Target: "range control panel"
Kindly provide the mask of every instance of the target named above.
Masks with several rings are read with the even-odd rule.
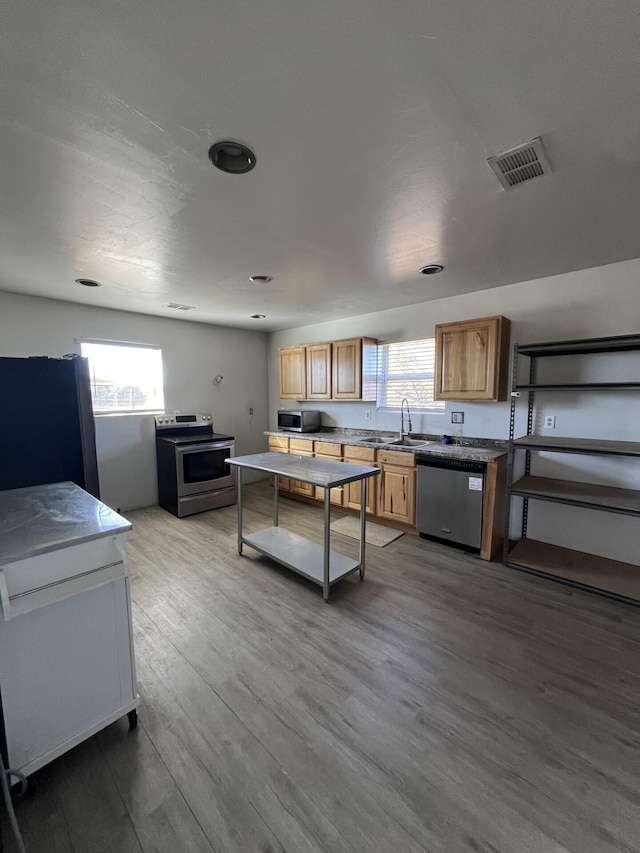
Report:
[[[155,416],[155,425],[157,430],[165,428],[174,428],[178,426],[186,428],[195,427],[200,427],[204,425],[212,425],[212,415],[200,413],[182,414],[181,413],[171,415],[167,414]]]

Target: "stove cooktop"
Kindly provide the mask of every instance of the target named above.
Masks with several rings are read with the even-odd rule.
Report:
[[[158,434],[156,440],[167,442],[176,445],[183,445],[216,442],[223,442],[234,441],[234,437],[232,436],[210,432],[212,433],[197,435],[189,435],[173,436]]]

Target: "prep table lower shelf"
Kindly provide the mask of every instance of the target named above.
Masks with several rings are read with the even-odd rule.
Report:
[[[324,584],[324,547],[282,528],[273,526],[242,537],[242,543],[246,544],[317,584]],[[334,551],[329,551],[329,584],[331,585],[360,568],[360,562]]]
[[[366,494],[366,480],[381,473],[378,468],[309,457],[299,457],[289,454],[270,452],[226,459],[227,463],[237,467],[238,552],[242,554],[243,545],[249,546],[322,587],[324,601],[328,600],[330,587],[338,581],[358,570],[362,581],[365,572]],[[278,520],[278,476],[312,484],[324,488],[324,517],[323,546],[279,527]],[[359,560],[355,560],[344,555],[330,550],[330,489],[360,480],[362,486],[361,497]],[[242,474],[243,467],[263,471],[274,475],[274,506],[273,525],[260,531],[245,535],[242,528],[243,523]]]

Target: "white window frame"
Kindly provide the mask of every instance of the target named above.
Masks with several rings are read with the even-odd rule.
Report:
[[[95,416],[158,414],[164,413],[164,374],[161,347],[154,345],[128,341],[118,341],[105,339],[81,338],[79,340],[82,356],[88,358],[93,409]],[[106,406],[100,405],[96,388],[100,384],[94,372],[96,367],[92,363],[91,355],[87,353],[85,345],[89,347],[93,345],[131,350],[156,352],[159,360],[159,375],[157,375],[155,384],[147,387],[151,393],[150,405],[130,406]],[[142,383],[137,383],[137,387],[145,387]],[[124,385],[120,387],[132,387],[136,382],[128,386]]]
[[[432,400],[435,389],[435,336],[427,338],[405,341],[391,341],[378,344],[377,385],[377,409],[381,411],[396,412],[400,411],[401,399],[406,398],[409,402],[411,412],[421,412],[436,416],[445,416],[445,402]],[[390,350],[395,347],[406,350],[409,355],[412,348],[419,350],[426,348],[426,353],[418,353],[426,363],[422,368],[414,371],[389,373],[389,362]],[[396,380],[404,380],[409,387],[400,392],[403,396],[391,405],[389,404],[388,389],[390,377]],[[416,399],[415,386],[411,388],[409,383],[420,383],[427,382],[430,386],[430,401],[426,404],[422,404]]]

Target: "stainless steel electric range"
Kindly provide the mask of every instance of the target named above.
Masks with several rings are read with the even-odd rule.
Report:
[[[235,455],[234,436],[214,433],[211,414],[194,413],[190,414],[159,415],[155,417],[159,502],[160,506],[178,517],[182,517],[236,503],[236,470],[224,460]]]

